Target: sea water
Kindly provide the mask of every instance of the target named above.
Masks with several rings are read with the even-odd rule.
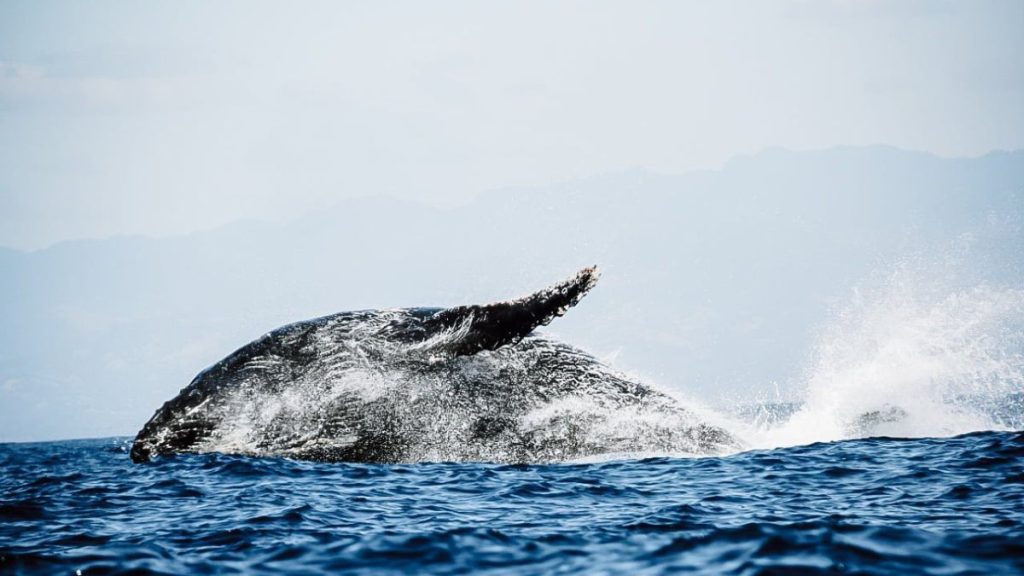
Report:
[[[505,574],[572,573],[658,574],[676,571],[748,574],[884,573],[975,574],[1024,573],[1024,432],[981,432],[950,438],[899,439],[873,438],[740,453],[728,457],[647,459],[534,466],[505,466],[475,463],[428,463],[405,465],[327,464],[209,454],[176,456],[141,466],[129,462],[126,438],[0,446],[0,573],[88,574],[111,573],[220,574],[240,573],[377,574],[491,572]]]

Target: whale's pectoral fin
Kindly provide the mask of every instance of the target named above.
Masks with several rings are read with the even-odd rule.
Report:
[[[485,350],[494,350],[502,346],[517,342],[540,326],[546,325],[576,304],[597,282],[599,273],[596,267],[587,267],[563,282],[520,299],[486,305],[461,306],[438,311],[424,321],[424,326],[427,337],[423,342],[429,349],[453,355],[470,355]]]

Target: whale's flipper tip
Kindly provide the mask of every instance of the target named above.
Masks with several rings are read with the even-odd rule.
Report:
[[[541,296],[549,299],[553,297],[555,292],[560,292],[565,293],[568,297],[566,304],[560,307],[557,316],[563,315],[565,311],[578,303],[596,284],[600,277],[600,271],[596,265],[593,265],[582,269],[569,279],[545,291],[542,291],[530,297]]]
[[[547,325],[555,318],[563,315],[574,306],[595,286],[600,274],[597,266],[588,266],[562,282],[519,299],[480,306],[462,306],[439,311],[428,321],[432,326],[431,332],[441,329],[461,334],[456,338],[446,340],[444,346],[449,352],[458,355],[469,355],[484,350],[494,350],[502,346],[517,342],[540,326]],[[455,330],[461,326],[464,330]]]
[[[580,301],[596,284],[600,276],[597,266],[590,266],[580,270],[576,274],[562,282],[520,299],[505,303],[499,303],[490,305],[484,308],[507,309],[513,312],[527,316],[533,320],[533,328],[548,324],[555,318],[563,315]]]

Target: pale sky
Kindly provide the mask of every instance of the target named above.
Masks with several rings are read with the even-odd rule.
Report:
[[[286,219],[334,204],[345,197],[386,194],[442,205],[459,204],[486,190],[511,186],[538,185],[638,167],[663,173],[716,168],[731,157],[770,147],[814,149],[843,145],[885,144],[952,157],[1024,147],[1024,1],[559,2],[56,2],[0,0],[0,245],[33,250],[63,240],[125,234],[182,234],[245,218]]]

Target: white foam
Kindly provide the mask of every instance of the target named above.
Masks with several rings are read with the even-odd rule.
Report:
[[[949,436],[973,431],[1024,427],[1021,407],[999,405],[1024,391],[1024,289],[986,285],[952,286],[923,274],[911,274],[903,267],[885,279],[877,289],[855,291],[850,303],[838,312],[834,321],[820,336],[802,390],[802,407],[780,424],[760,423],[751,441],[758,447],[775,447],[880,435],[906,437]]]

